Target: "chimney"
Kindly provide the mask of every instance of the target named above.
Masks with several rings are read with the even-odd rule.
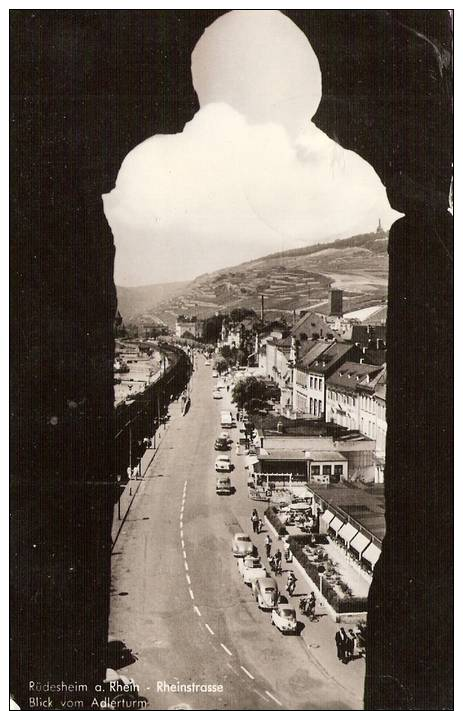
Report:
[[[331,289],[330,295],[331,299],[331,303],[330,314],[332,316],[343,316],[343,290],[339,289]]]

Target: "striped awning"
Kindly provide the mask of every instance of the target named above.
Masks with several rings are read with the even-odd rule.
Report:
[[[356,536],[351,540],[350,544],[350,548],[353,549],[360,555],[369,545],[371,541],[363,533],[358,532]]]
[[[377,546],[372,543],[362,552],[362,558],[366,560],[370,563],[373,568],[380,557],[381,551]]]
[[[352,524],[348,523],[342,527],[339,532],[339,537],[346,543],[348,543],[354,538],[358,531]]]
[[[320,518],[328,525],[332,520],[334,517],[334,513],[327,509],[322,515]]]
[[[345,524],[342,520],[335,516],[331,522],[330,521],[329,528],[332,530],[336,533],[338,532],[340,528]]]

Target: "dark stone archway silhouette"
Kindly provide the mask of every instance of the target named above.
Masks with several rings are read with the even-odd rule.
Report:
[[[113,238],[103,214],[101,196],[112,188],[119,166],[128,151],[151,134],[179,132],[198,108],[190,73],[190,55],[203,30],[224,11],[11,10],[11,271],[12,275],[11,324],[11,666],[12,690],[24,707],[28,681],[99,681],[103,675],[109,601],[113,452],[112,329],[115,306]],[[368,160],[385,184],[391,205],[406,215],[391,228],[388,336],[388,428],[386,475],[387,535],[370,594],[369,641],[365,703],[369,709],[451,708],[452,704],[452,458],[452,223],[447,209],[452,159],[451,19],[447,10],[284,11],[306,33],[320,61],[324,94],[314,122],[331,137]]]

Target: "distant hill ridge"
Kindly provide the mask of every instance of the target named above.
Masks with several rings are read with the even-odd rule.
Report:
[[[157,285],[127,289],[120,296],[127,301],[126,312],[121,302],[120,309],[123,317],[140,320],[141,315],[149,315],[173,326],[177,313],[202,318],[218,311],[228,311],[239,307],[260,310],[261,296],[264,295],[266,314],[276,317],[292,315],[294,311],[313,308],[323,309],[326,304],[330,286],[337,286],[345,291],[345,308],[352,310],[384,302],[387,292],[388,262],[387,252],[388,232],[376,231],[273,253],[238,265],[202,274],[190,282]]]

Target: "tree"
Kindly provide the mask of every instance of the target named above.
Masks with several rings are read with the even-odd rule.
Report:
[[[245,351],[241,349],[239,349],[236,355],[236,361],[239,366],[246,366],[248,358]]]
[[[214,366],[218,373],[220,374],[226,371],[229,367],[227,361],[222,357],[220,357],[216,359]]]
[[[280,389],[276,384],[261,377],[250,376],[240,380],[234,387],[232,393],[233,402],[241,409],[245,409],[250,412],[256,411],[260,409],[270,409],[269,401],[279,399],[280,395]]]
[[[220,348],[220,353],[222,357],[226,360],[230,359],[231,357],[231,350],[230,346],[226,344]]]

